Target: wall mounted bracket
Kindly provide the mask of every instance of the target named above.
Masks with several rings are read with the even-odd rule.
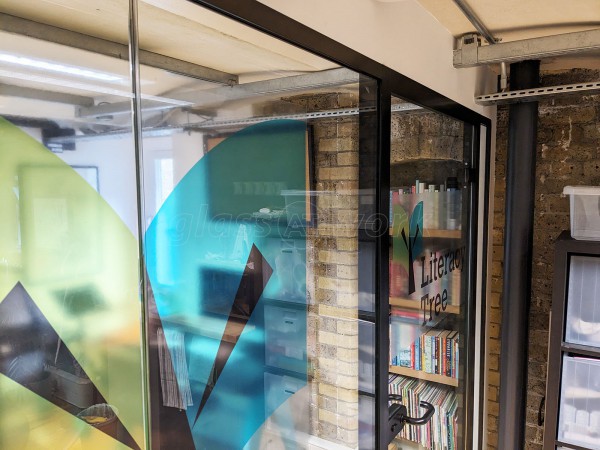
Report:
[[[477,35],[470,34],[460,37],[457,48],[453,53],[454,67],[459,68],[493,64],[504,62],[515,62],[529,60],[538,60],[550,57],[569,55],[593,51],[600,51],[600,28],[591,30],[508,42],[502,42],[491,45],[481,45],[481,40]]]

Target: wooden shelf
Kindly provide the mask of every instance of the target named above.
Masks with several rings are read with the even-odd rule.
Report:
[[[419,371],[405,367],[399,366],[389,366],[389,372],[392,373],[428,381],[444,384],[449,386],[458,387],[459,380],[458,379],[442,375],[435,374],[431,374],[423,371]]]
[[[461,239],[462,235],[462,230],[455,230],[433,229],[426,229],[423,234],[423,239],[433,238],[440,239],[438,238],[449,239]],[[392,234],[392,228],[390,228],[390,234]]]
[[[403,308],[407,309],[418,310],[422,310],[421,306],[421,302],[417,300],[401,298],[397,297],[390,297],[389,302],[390,306]],[[440,313],[455,314],[460,314],[460,305],[447,305],[446,310]]]

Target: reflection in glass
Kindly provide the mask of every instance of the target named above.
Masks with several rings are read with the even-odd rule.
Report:
[[[359,75],[186,2],[140,3],[140,44],[149,47],[156,39],[156,17],[167,26],[163,33],[171,38],[160,46],[171,56],[214,71],[199,80],[190,73],[168,74],[169,86],[161,90],[142,82],[142,93],[171,99],[171,105],[142,100],[144,135],[146,258],[148,280],[150,391],[153,445],[157,448],[356,448],[359,443],[359,422],[373,423],[374,404],[359,413],[359,390],[374,383],[372,370],[373,340],[359,343],[359,334],[374,332],[359,328],[359,264],[374,266],[375,254],[359,253]],[[172,175],[154,169],[165,158],[172,160]],[[373,428],[360,438],[373,448]],[[151,71],[142,66],[141,81],[153,78]],[[172,189],[165,198],[163,186],[172,182]]]
[[[468,256],[465,236],[464,207],[467,187],[459,183],[464,166],[463,124],[453,119],[420,109],[394,98],[392,102],[390,221],[391,244],[390,255],[390,393],[400,394],[411,415],[420,416],[419,402],[428,401],[436,407],[436,413],[426,426],[406,425],[395,442],[404,446],[407,441],[418,444],[420,448],[458,449],[464,446],[464,380],[466,296],[464,285],[467,275]]]
[[[135,166],[130,113],[88,117],[85,109],[108,103],[131,101],[128,61],[48,41],[56,37],[49,32],[43,40],[29,36],[57,25],[75,42],[86,41],[72,30],[105,38],[107,45],[120,45],[128,39],[128,1],[115,1],[101,7],[68,0],[59,2],[3,0],[1,24],[12,30],[31,30],[27,33],[0,31],[0,264],[0,449],[42,448],[146,448],[142,410],[141,311],[139,292]]]

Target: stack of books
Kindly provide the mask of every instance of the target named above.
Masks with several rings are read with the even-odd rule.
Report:
[[[390,364],[404,367],[432,374],[442,375],[453,378],[459,378],[459,335],[458,331],[448,330],[432,329],[421,335],[417,317],[412,321],[405,315],[400,317],[393,314],[390,318]]]
[[[432,450],[454,450],[458,448],[458,418],[457,411],[458,405],[457,396],[453,389],[407,377],[396,375],[390,375],[389,383],[390,393],[402,395],[401,403],[406,406],[410,417],[421,417],[425,412],[419,405],[421,401],[427,401],[435,407],[435,414],[427,424],[422,426],[405,425],[399,436],[404,439],[412,441]]]

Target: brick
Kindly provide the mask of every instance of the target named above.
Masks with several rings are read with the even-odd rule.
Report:
[[[338,386],[345,389],[358,389],[358,377],[356,376],[352,376],[338,375],[336,381]]]
[[[489,448],[494,449],[496,449],[498,444],[498,433],[493,432],[489,432],[487,436],[487,441]]]
[[[337,306],[323,305],[318,305],[318,314],[320,315],[333,317],[337,318],[341,318],[358,319],[358,314],[356,309],[341,308]]]
[[[339,320],[336,322],[337,328],[337,334],[349,335],[353,336],[358,334],[358,322],[353,320]]]
[[[342,428],[338,428],[338,433],[337,437],[339,441],[343,443],[346,447],[353,448],[358,448],[358,430],[347,430]]]
[[[490,298],[490,304],[489,302],[490,307],[495,308],[500,308],[501,304],[501,294],[499,293],[491,293]]]
[[[319,168],[319,174],[320,178],[327,180],[358,180],[358,167],[343,167]]]
[[[490,308],[488,314],[489,319],[490,323],[494,323],[499,324],[501,323],[501,310],[497,308]]]
[[[490,323],[489,326],[489,335],[490,337],[495,339],[499,339],[501,335],[501,329],[499,324],[494,323]]]
[[[501,346],[501,341],[498,339],[489,339],[487,349],[488,353],[493,354],[499,355],[500,354]]]
[[[337,152],[338,148],[338,138],[334,137],[333,138],[323,139],[321,139],[318,143],[317,148],[319,152]]]
[[[351,279],[356,280],[358,277],[358,267],[356,266],[345,266],[339,265],[341,266],[337,266],[337,277],[345,279]]]
[[[488,398],[487,396],[488,401],[497,401],[498,395],[498,390],[497,388],[492,386],[488,386]]]
[[[358,308],[358,292],[352,293],[338,292],[336,299],[336,305],[340,307],[349,308]]]
[[[504,255],[504,250],[503,246],[495,245],[494,244],[492,251],[492,260],[495,261],[503,261]]]
[[[339,335],[335,333],[320,331],[318,334],[318,339],[321,344],[325,344],[348,349],[354,349],[358,348],[358,340],[356,336],[347,336]]]
[[[344,362],[332,359],[326,358],[318,358],[319,370],[324,370],[334,374],[347,376],[352,377],[358,377],[358,361],[350,362]]]
[[[502,277],[503,273],[503,265],[501,261],[492,261],[491,270],[492,275],[496,277]]]
[[[332,264],[339,264],[352,266],[356,266],[358,261],[358,256],[356,252],[349,252],[327,251],[319,251],[318,256],[320,262]]]
[[[340,238],[336,240],[336,247],[338,250],[345,251],[357,251],[358,249],[358,242],[356,239],[350,238]]]
[[[354,390],[344,389],[334,385],[323,383],[318,383],[318,391],[320,395],[324,395],[347,402],[358,402],[358,391]]]
[[[356,349],[337,348],[337,359],[341,361],[356,361],[358,357],[358,350]]]
[[[337,293],[341,292],[352,293],[356,293],[358,290],[358,282],[355,280],[348,280],[335,278],[319,277],[317,281],[317,288],[335,291]]]
[[[349,122],[341,123],[337,126],[337,135],[341,137],[358,137],[359,132],[358,121]]]
[[[349,210],[343,209],[337,209],[335,212],[335,221],[340,224],[358,224],[358,211],[354,209]]]
[[[358,164],[358,152],[343,152],[341,153],[337,153],[337,164],[340,166],[357,166]]]
[[[323,409],[319,409],[319,420],[325,422],[332,424],[347,430],[354,430],[358,429],[358,417],[351,417],[339,414],[329,411]]]
[[[500,385],[500,374],[497,372],[492,371],[488,372],[488,383],[493,386],[499,387]]]

